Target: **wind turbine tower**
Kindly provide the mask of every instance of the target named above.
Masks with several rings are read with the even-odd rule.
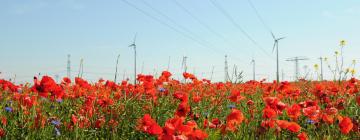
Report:
[[[116,68],[115,72],[114,83],[118,82],[117,81],[118,69],[118,64],[120,56],[120,53],[117,57],[116,64]]]
[[[228,67],[227,55],[225,55],[225,61],[224,74],[225,82],[227,82],[229,80]]]
[[[137,79],[136,81],[137,75],[136,68],[137,70],[136,65],[137,67],[136,62],[137,55],[136,52],[136,40],[137,34],[135,34],[134,38],[133,43],[128,46],[131,47],[134,49],[134,85],[136,85],[137,81],[136,83]]]
[[[319,58],[320,60],[320,70],[321,72],[320,76],[320,80],[323,81],[323,59],[325,58],[321,57]]]
[[[80,59],[80,64],[79,68],[78,77],[82,78],[83,72],[83,58]]]
[[[276,78],[278,84],[279,82],[279,55],[278,42],[286,37],[276,38],[275,36],[271,31],[272,38],[273,36],[274,43],[272,51],[274,52],[275,47],[276,49]]]
[[[255,81],[256,80],[255,75],[256,75],[255,70],[255,59],[252,59],[251,64],[252,64],[253,76],[253,80]]]
[[[69,53],[67,56],[67,77],[71,79],[71,60],[70,59],[71,55]]]

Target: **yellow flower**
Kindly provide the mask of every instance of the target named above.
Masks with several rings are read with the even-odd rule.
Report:
[[[319,68],[318,64],[315,64],[314,66],[315,70],[318,70],[318,66]]]
[[[355,69],[352,69],[351,72],[352,75],[355,75],[356,71]]]
[[[339,52],[337,51],[335,51],[335,55],[338,56],[339,54]]]
[[[342,47],[346,45],[346,41],[345,40],[341,40],[340,42],[340,46],[342,46]]]

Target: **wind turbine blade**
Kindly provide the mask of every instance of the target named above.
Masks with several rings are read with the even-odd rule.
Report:
[[[287,37],[283,37],[276,40],[281,40],[286,38]]]
[[[276,46],[277,42],[277,41],[275,41],[273,47],[272,51],[273,53]]]
[[[276,40],[275,36],[271,30],[271,34],[274,40]]]

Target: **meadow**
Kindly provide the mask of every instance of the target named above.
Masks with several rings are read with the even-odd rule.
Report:
[[[230,139],[298,139],[302,140],[311,139],[360,139],[360,96],[359,92],[360,84],[359,80],[354,78],[340,81],[313,81],[301,80],[294,82],[283,82],[249,81],[241,83],[221,82],[214,83],[205,79],[198,79],[190,73],[183,73],[184,81],[179,81],[171,78],[171,73],[164,70],[159,78],[151,75],[138,75],[138,84],[134,85],[125,80],[118,84],[111,81],[100,80],[92,84],[81,78],[75,78],[75,82],[65,77],[61,83],[56,83],[49,75],[41,78],[34,77],[34,84],[17,85],[5,80],[0,80],[0,139],[157,139],[172,140]]]

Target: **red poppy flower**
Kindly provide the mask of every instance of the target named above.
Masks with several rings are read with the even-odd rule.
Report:
[[[332,115],[323,114],[322,116],[322,120],[326,123],[329,124],[333,124],[334,120],[334,116]]]
[[[2,88],[4,90],[8,90],[13,92],[17,92],[17,91],[19,87],[20,86],[17,86],[10,82],[2,79],[0,79],[0,88]],[[0,73],[1,75],[1,71]]]
[[[102,117],[98,119],[97,119],[95,123],[95,128],[102,128],[102,127],[105,123],[105,119],[106,118]]]
[[[301,114],[301,107],[297,104],[292,105],[290,108],[287,109],[287,114],[293,121],[297,121],[298,118]]]
[[[303,112],[305,116],[306,116],[310,119],[314,121],[317,121],[320,116],[320,107],[318,106],[310,106],[312,107],[303,108],[302,112]]]
[[[200,96],[196,95],[195,95],[191,98],[193,98],[193,102],[196,103],[200,102],[202,98]]]
[[[187,79],[196,79],[196,77],[192,74],[184,72],[183,75],[184,78]]]
[[[353,128],[353,124],[351,119],[349,117],[345,117],[340,121],[339,125],[341,132],[341,133],[346,134],[348,134],[351,130]]]
[[[280,101],[278,103],[277,101],[276,108],[276,109],[281,111],[285,109],[287,105],[284,103]]]
[[[6,134],[4,129],[0,128],[0,138],[4,137]]]
[[[243,96],[241,96],[240,91],[236,90],[234,90],[232,91],[231,92],[230,98],[229,96],[230,101],[235,102],[241,101],[242,100],[246,98]]]
[[[144,132],[149,134],[152,135],[158,135],[162,134],[162,128],[157,124],[155,120],[153,120],[149,114],[145,114],[143,118],[138,121],[138,125],[137,128]]]
[[[179,127],[183,125],[184,118],[180,118],[178,117],[176,118],[168,119],[165,123],[164,130],[164,134],[169,135],[174,135],[177,129],[181,128]]]
[[[268,118],[266,119],[274,118],[278,115],[277,114],[275,110],[268,106],[267,105],[263,111],[263,118]]]
[[[236,130],[236,126],[240,124],[241,124],[244,119],[244,117],[241,111],[236,109],[232,109],[231,113],[228,115],[226,121],[227,121],[226,124],[226,128],[231,131],[235,131]]]
[[[264,101],[266,104],[266,105],[271,106],[275,106],[279,100],[277,99],[279,98],[273,97],[266,97],[265,96]]]
[[[337,100],[336,103],[336,108],[339,110],[344,110],[345,108],[344,103],[345,105],[345,99],[343,98],[341,98]]]
[[[76,125],[78,121],[77,117],[73,114],[71,116],[72,123],[75,125]]]
[[[285,120],[276,120],[276,123],[280,128],[285,129],[291,124],[287,121]]]
[[[176,91],[173,95],[174,98],[178,99],[183,102],[187,102],[188,101],[188,97],[186,93],[181,91]]]
[[[181,102],[178,107],[175,113],[176,116],[181,117],[186,117],[187,115],[190,111],[190,107],[187,102]]]
[[[247,105],[250,106],[254,105],[254,101],[252,101],[251,99],[247,101]]]
[[[75,84],[81,87],[86,89],[90,89],[91,87],[91,85],[85,80],[81,78],[77,77],[75,77]]]
[[[1,122],[3,126],[6,126],[7,124],[7,118],[4,116],[1,117]]]
[[[209,123],[208,119],[204,119],[203,126],[205,128],[207,128],[209,124]]]
[[[186,136],[186,135],[190,135],[194,129],[193,128],[192,126],[186,125],[181,125],[177,128],[177,132],[180,134],[182,134]]]
[[[56,99],[62,99],[64,92],[62,88],[58,85],[56,83],[51,77],[47,76],[43,76],[40,83],[38,83],[36,76],[34,79],[34,83],[35,81],[33,88],[32,86],[32,91],[38,92],[41,97],[48,97],[48,94],[51,93],[52,95],[52,97],[54,100],[56,96]]]
[[[194,130],[189,136],[188,138],[191,140],[203,140],[207,138],[208,136],[209,135],[201,130]]]
[[[162,80],[163,81],[167,81],[165,82],[169,81],[169,77],[170,78],[172,74],[171,73],[167,71],[163,71],[160,77],[158,78]]]
[[[274,127],[276,122],[274,121],[276,120],[271,120],[273,119],[269,120],[264,120],[261,122],[261,126],[265,128],[273,128]]]
[[[218,118],[214,118],[214,120],[213,118],[211,122],[215,125],[219,125],[220,124],[220,120]]]
[[[65,84],[71,84],[71,79],[67,77],[64,77],[62,82]]]
[[[290,122],[287,128],[289,131],[296,133],[300,131],[301,130],[301,126],[295,122]]]
[[[331,108],[327,108],[326,110],[326,114],[331,115],[336,115],[338,111],[336,108],[332,107]]]
[[[309,139],[306,133],[304,132],[303,132],[298,135],[297,136],[299,140],[308,140]]]

